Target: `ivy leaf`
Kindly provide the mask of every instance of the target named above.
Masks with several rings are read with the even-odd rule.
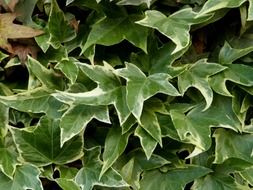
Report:
[[[15,171],[18,164],[18,156],[19,156],[16,150],[16,147],[11,136],[9,135],[2,139],[0,141],[0,156],[1,154],[0,161],[0,167],[2,172],[7,176],[12,179]]]
[[[50,42],[53,47],[57,49],[61,46],[61,43],[67,42],[71,40],[76,37],[76,34],[74,29],[67,20],[63,12],[59,7],[56,0],[52,0],[51,3],[51,8],[49,17],[48,22],[48,27],[50,35]]]
[[[140,121],[140,117],[142,112],[143,106],[144,101],[148,99],[154,95],[158,93],[163,93],[172,96],[178,96],[180,95],[176,89],[168,80],[171,77],[167,74],[163,73],[157,73],[147,76],[136,66],[130,63],[126,63],[126,68],[116,70],[116,73],[127,80],[127,90],[126,94],[127,104],[130,110],[135,117]]]
[[[251,46],[246,48],[240,49],[232,48],[228,42],[225,42],[224,46],[221,49],[219,55],[219,63],[224,64],[230,64],[236,60],[248,54],[253,51],[253,47]]]
[[[247,162],[252,163],[253,163],[252,158],[252,153],[253,141],[252,134],[239,134],[232,131],[227,131],[223,129],[217,129],[214,134],[216,144],[215,151],[215,158],[214,163],[218,163],[216,164],[222,163],[226,160],[230,158],[236,158],[247,161]]]
[[[1,103],[0,104],[0,122],[1,120],[0,125],[0,139],[6,136],[8,130],[9,116],[9,108],[5,105]]]
[[[152,3],[153,0],[122,0],[118,2],[117,5],[132,5],[137,6],[145,3],[147,5],[148,9]]]
[[[93,66],[86,64],[81,64],[81,70],[92,80],[98,84],[96,88],[90,91],[86,92],[79,93],[59,92],[52,95],[59,100],[68,104],[75,104],[96,105],[94,106],[101,105],[106,105],[113,104],[116,109],[120,121],[120,125],[124,123],[130,114],[129,110],[126,103],[126,90],[124,86],[122,86],[120,81],[114,73],[113,68],[108,64],[104,62],[104,66],[97,65]]]
[[[106,123],[110,123],[109,112],[107,106],[97,106],[81,105],[77,105],[69,108],[63,115],[60,122],[61,132],[61,146],[70,139],[74,136],[80,133],[80,132],[86,128],[86,126],[93,118]]]
[[[240,173],[244,179],[246,179],[249,184],[252,185],[253,185],[253,167],[252,166],[248,168],[241,172]]]
[[[99,177],[102,167],[103,163],[100,159],[101,149],[100,147],[95,147],[85,151],[83,160],[84,166],[84,167],[80,169],[76,176],[75,180],[77,184],[79,184],[82,190],[92,190],[92,188],[96,185],[102,186],[105,187],[112,187],[110,188],[117,187],[125,187],[129,185],[122,179],[122,178],[118,172],[111,168],[100,178]]]
[[[231,95],[226,86],[226,81],[230,81],[234,83],[249,87],[252,86],[253,86],[253,75],[252,77],[253,68],[250,66],[245,65],[241,64],[229,64],[225,66],[227,67],[227,69],[211,77],[209,82],[213,90],[218,93],[224,96],[231,96]]]
[[[0,181],[1,187],[2,189],[15,190],[24,190],[28,189],[35,190],[43,190],[42,184],[39,178],[40,171],[39,170],[37,167],[27,164],[23,164],[22,166],[17,167],[17,169],[13,178],[13,180],[0,173]]]
[[[122,134],[122,129],[119,127],[112,127],[109,131],[105,140],[104,150],[103,155],[103,166],[100,175],[100,179],[104,173],[111,167],[118,158],[124,151],[128,143],[129,136],[131,135],[132,131],[130,131],[124,134]]]
[[[12,128],[11,130],[19,151],[24,160],[30,163],[40,166],[44,166],[48,165],[52,163],[59,164],[63,164],[72,162],[76,160],[82,156],[82,150],[83,144],[82,135],[78,135],[71,139],[61,148],[60,145],[60,133],[59,120],[55,120],[47,118],[48,117],[43,116],[38,124],[35,128],[27,129],[27,128],[22,129]],[[32,130],[30,129],[34,130],[32,132],[27,130]]]
[[[147,159],[151,159],[150,158],[152,155],[158,143],[153,137],[140,126],[138,126],[135,131],[134,135],[138,137],[140,140],[141,145],[144,151],[147,158]]]
[[[171,117],[176,130],[180,138],[183,142],[194,144],[198,148],[199,153],[205,151],[209,149],[211,145],[211,134],[210,127],[219,127],[228,128],[237,131],[241,130],[241,125],[239,121],[234,113],[232,109],[231,103],[231,99],[223,97],[216,97],[212,105],[208,110],[202,111],[204,106],[203,104],[196,107],[191,110],[186,114],[178,109],[172,109],[170,113],[171,113]],[[195,152],[193,152],[189,157],[194,156]]]
[[[202,178],[196,180],[192,188],[196,190],[207,190],[205,189],[214,190],[249,190],[249,188],[245,186],[239,184],[230,176],[225,176],[220,174],[212,175],[208,175]]]
[[[214,0],[210,0],[206,2],[203,7],[199,13],[200,16],[206,14],[222,9],[227,8],[234,8],[239,7],[244,3],[248,1],[249,3],[248,13],[248,17],[247,20],[249,21],[253,20],[253,12],[252,1],[250,0],[228,0],[224,1]]]
[[[188,65],[188,69],[187,69],[178,76],[178,84],[179,90],[183,95],[187,90],[188,88],[193,87],[197,88],[202,94],[204,97],[206,102],[206,106],[204,110],[208,109],[211,105],[213,98],[213,92],[210,86],[208,81],[209,77],[226,69],[226,67],[213,63],[207,63],[206,59],[202,59],[193,64]]]
[[[70,80],[71,84],[74,84],[78,76],[79,70],[79,69],[76,63],[74,62],[78,61],[73,58],[68,59],[70,60],[63,60],[57,64],[56,63],[55,68],[61,70],[68,79]]]
[[[145,53],[147,50],[147,42],[148,30],[144,27],[136,24],[135,21],[137,21],[140,17],[137,15],[131,15],[127,16],[124,16],[116,18],[112,18],[106,17],[93,25],[84,47],[82,48],[82,52],[83,52],[92,45],[97,44],[108,46],[112,45],[117,44],[125,39],[137,47],[141,48]]]
[[[58,118],[63,114],[59,111],[55,111],[60,109],[63,104],[50,95],[51,91],[47,89],[42,87],[43,88],[38,88],[33,90],[27,91],[10,96],[0,96],[0,102],[1,102],[7,106],[23,112],[42,113],[46,113],[48,117],[54,118]]]
[[[144,19],[137,22],[135,22],[139,24],[148,27],[153,28],[157,30],[174,42],[176,44],[176,48],[174,49],[173,53],[176,53],[184,49],[189,46],[190,42],[190,36],[189,32],[190,32],[191,25],[202,23],[209,20],[213,15],[205,15],[201,17],[195,18],[198,14],[195,12],[190,8],[186,8],[176,12],[168,17],[167,17],[162,13],[156,10],[149,10],[145,12],[145,17]]]
[[[39,62],[31,57],[28,57],[28,61],[27,64],[29,71],[30,72],[39,79],[40,82],[50,89],[63,89],[63,84],[64,86],[63,79],[64,78],[57,76],[57,74],[52,70],[50,70],[46,68]]]
[[[7,51],[12,51],[11,45],[8,43],[8,39],[30,38],[43,34],[43,31],[35,29],[25,26],[17,24],[14,24],[13,22],[16,17],[16,15],[11,13],[4,13],[0,15],[0,26],[1,24],[0,33],[0,47],[9,50]]]
[[[140,149],[136,149],[132,151],[125,157],[129,157],[130,158],[121,169],[121,173],[124,179],[125,180],[135,189],[139,189],[140,187],[139,181],[141,176],[141,174],[143,171],[152,170],[163,166],[170,163],[170,162],[158,155],[154,154],[151,156],[149,160],[147,160],[147,158],[144,152]]]
[[[169,172],[163,173],[158,170],[144,172],[142,180],[140,182],[140,190],[151,190],[158,189],[175,190],[175,189],[179,190],[183,190],[186,184],[191,182],[198,178],[203,176],[211,172],[213,170],[199,166],[188,165],[190,166],[183,168],[177,168],[167,171]]]

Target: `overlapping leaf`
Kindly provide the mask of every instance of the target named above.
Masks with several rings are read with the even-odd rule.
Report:
[[[115,107],[119,117],[120,123],[124,123],[128,116],[129,116],[130,112],[126,104],[126,90],[124,86],[122,86],[118,78],[113,72],[113,68],[109,65],[106,62],[104,66],[93,66],[86,64],[82,64],[81,67],[82,70],[87,76],[98,84],[97,88],[96,88],[91,91],[81,93],[77,93],[59,92],[52,95],[59,100],[68,104],[75,104],[96,105],[94,106],[101,105],[106,105],[113,104]]]
[[[171,109],[171,117],[174,124],[176,130],[179,136],[182,141],[194,144],[196,146],[195,151],[199,153],[209,149],[211,145],[211,134],[210,127],[218,127],[229,128],[235,131],[241,131],[241,125],[239,121],[234,113],[232,109],[231,102],[228,98],[220,97],[216,97],[216,100],[208,110],[202,111],[204,106],[202,104],[191,110],[186,114],[181,111],[177,109]],[[196,153],[194,152],[191,154],[193,155]]]

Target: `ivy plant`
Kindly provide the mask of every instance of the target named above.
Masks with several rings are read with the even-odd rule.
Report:
[[[48,189],[79,190],[104,190],[109,189],[132,190],[248,190],[253,188],[253,53],[253,0],[79,0],[0,0],[0,21],[0,190],[44,190]]]

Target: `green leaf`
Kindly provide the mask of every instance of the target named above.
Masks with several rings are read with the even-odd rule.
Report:
[[[241,64],[228,64],[230,65],[226,65],[227,69],[211,77],[209,82],[212,88],[215,92],[220,94],[224,96],[231,96],[230,92],[229,91],[226,86],[226,81],[231,81],[231,82],[245,86],[253,86],[253,74],[252,76],[253,68],[250,66],[249,66]]]
[[[222,9],[227,8],[234,8],[239,7],[244,3],[248,1],[249,1],[248,16],[247,20],[249,21],[253,20],[253,14],[252,1],[250,0],[228,0],[224,1],[216,0],[210,0],[206,2],[203,7],[199,13],[200,16],[206,14]]]
[[[119,127],[112,127],[109,131],[105,140],[104,150],[103,155],[103,166],[100,175],[100,179],[105,173],[114,163],[124,151],[128,143],[129,136],[132,134],[132,131],[130,131],[124,134],[122,134],[122,129]]]
[[[179,190],[183,190],[186,184],[191,182],[196,179],[205,175],[211,172],[211,170],[210,169],[198,166],[193,166],[189,165],[188,167],[182,168],[177,168],[167,171],[169,172],[163,173],[158,170],[144,172],[142,180],[140,182],[140,190],[151,190],[158,189],[175,190],[175,189]]]
[[[116,18],[112,18],[106,17],[93,25],[84,47],[82,49],[83,52],[92,45],[94,44],[98,44],[108,46],[112,45],[117,44],[125,39],[137,47],[141,48],[145,53],[147,50],[147,42],[148,30],[144,27],[136,24],[135,21],[136,21],[141,18],[137,15],[130,15],[128,16],[124,16]]]
[[[98,84],[96,88],[88,92],[76,93],[60,92],[53,94],[54,97],[63,102],[69,104],[75,104],[96,105],[94,106],[101,105],[108,105],[113,104],[116,109],[120,122],[120,124],[124,123],[130,114],[129,110],[126,103],[126,91],[125,87],[121,85],[120,81],[114,73],[113,68],[108,64],[104,62],[104,66],[83,64],[80,63],[82,71],[92,80]]]
[[[12,137],[8,135],[4,139],[0,140],[0,156],[1,154],[0,161],[0,170],[7,176],[12,179],[15,171],[18,164],[18,160],[17,159],[19,155],[18,155],[15,144],[13,141]]]
[[[197,88],[202,94],[205,99],[206,103],[206,108],[205,106],[204,111],[210,107],[213,100],[213,93],[208,81],[209,77],[226,69],[226,67],[213,63],[207,63],[206,59],[202,59],[197,62],[193,64],[189,64],[187,69],[182,73],[178,76],[178,84],[179,90],[183,95],[187,90],[188,88],[193,87]]]
[[[50,117],[54,118],[58,118],[63,114],[59,111],[63,104],[50,95],[51,91],[47,89],[43,88],[38,88],[33,90],[27,91],[10,96],[0,96],[0,102],[1,102],[7,106],[18,110],[24,112],[41,113],[45,113]]]
[[[83,130],[85,130],[86,126],[92,119],[96,119],[102,122],[109,123],[110,123],[109,112],[107,106],[97,106],[81,105],[77,105],[69,108],[63,115],[60,121],[61,133],[61,145],[62,145],[74,136],[78,134]]]
[[[207,111],[202,111],[204,106],[205,105],[201,104],[186,113],[183,112],[178,109],[172,109],[170,113],[171,113],[171,117],[176,130],[180,138],[183,142],[194,144],[199,149],[199,153],[205,151],[209,149],[211,145],[211,134],[210,127],[217,127],[228,128],[237,131],[241,130],[241,125],[235,114],[233,112],[231,104],[231,99],[223,97],[219,97],[217,96],[211,107]],[[189,156],[194,156],[194,151],[193,154]]]
[[[150,158],[152,155],[158,143],[157,142],[150,134],[143,129],[143,127],[139,126],[138,126],[135,131],[134,135],[138,137],[140,140],[141,145],[146,155],[147,159],[151,159]]]
[[[246,179],[249,184],[252,185],[253,185],[253,167],[252,166],[248,168],[241,172],[240,173],[244,179]]]
[[[168,43],[166,44],[165,44],[161,47],[157,49],[154,51],[150,52],[150,58],[151,58],[150,62],[151,66],[150,72],[151,74],[156,73],[170,73],[171,67],[172,64],[184,54],[187,50],[187,48],[184,49],[175,53],[173,53],[174,50],[176,46],[172,43]]]
[[[217,129],[214,134],[216,144],[215,151],[215,158],[214,163],[222,163],[226,160],[230,158],[236,158],[247,161],[248,162],[253,163],[252,158],[252,154],[253,154],[252,150],[253,144],[253,137],[252,139],[253,134],[239,134],[232,131],[221,129]]]
[[[251,46],[246,48],[240,49],[232,48],[228,42],[225,42],[224,46],[221,49],[219,55],[219,63],[224,64],[230,64],[236,60],[248,54],[253,51],[253,47]]]
[[[42,184],[39,178],[40,171],[39,170],[37,167],[27,164],[23,164],[22,166],[17,167],[13,180],[0,173],[0,179],[1,189],[16,190],[25,190],[29,189],[34,190],[43,190]]]
[[[196,180],[192,188],[195,190],[207,190],[205,189],[212,190],[249,190],[249,187],[243,186],[235,182],[235,180],[230,176],[225,176],[217,174],[215,175],[210,175],[210,174],[202,178]]]
[[[18,16],[17,19],[23,23],[27,25],[34,26],[32,25],[36,25],[35,24],[32,19],[32,16],[33,12],[38,0],[32,0],[28,1],[20,1],[15,7],[15,12]]]
[[[46,117],[42,117],[36,128],[32,128],[32,132],[27,129],[21,129],[13,128],[11,129],[16,145],[17,143],[18,151],[20,152],[23,159],[28,162],[40,166],[44,166],[48,165],[52,163],[57,164],[63,164],[72,162],[78,159],[82,156],[82,150],[83,142],[81,134],[74,137],[64,144],[64,145],[61,149],[60,144],[60,133],[59,120],[50,119]]]
[[[140,187],[139,181],[141,176],[141,173],[144,171],[155,169],[163,166],[170,163],[170,162],[166,160],[158,155],[153,154],[148,161],[147,158],[144,152],[140,149],[136,149],[132,151],[126,156],[130,158],[121,169],[121,173],[124,179],[125,180],[135,189],[139,189]]]
[[[148,9],[152,3],[153,0],[122,0],[118,2],[117,5],[132,5],[137,6],[145,3],[147,5]]]
[[[191,25],[198,24],[209,20],[213,15],[205,15],[201,17],[197,18],[195,16],[199,15],[190,8],[186,8],[176,12],[168,17],[166,17],[163,13],[156,10],[149,10],[145,12],[145,17],[144,19],[137,22],[135,22],[139,24],[147,27],[154,28],[174,42],[176,44],[176,48],[174,49],[173,53],[176,53],[184,49],[189,46],[190,42],[190,36],[189,32],[190,32]]]
[[[103,163],[100,159],[101,149],[100,147],[94,147],[85,151],[83,160],[84,166],[85,167],[81,168],[77,174],[75,179],[76,183],[80,185],[82,190],[92,190],[92,188],[96,185],[102,186],[105,187],[125,187],[129,185],[122,179],[122,178],[118,172],[111,168],[100,178],[99,177],[102,167]]]
[[[0,103],[0,122],[1,120],[0,125],[0,139],[4,138],[6,135],[8,130],[9,116],[9,108],[7,106],[2,103]]]
[[[61,70],[68,79],[70,80],[71,84],[74,84],[75,83],[78,76],[79,70],[79,69],[75,62],[78,61],[73,58],[68,59],[70,60],[63,60],[56,65],[55,64],[55,68]]]
[[[64,78],[57,76],[57,74],[52,70],[50,70],[44,67],[41,63],[34,59],[30,57],[29,56],[27,64],[29,71],[30,72],[39,79],[40,82],[47,87],[51,89],[63,89],[63,84],[64,86],[63,79]]]
[[[50,42],[53,47],[57,49],[58,48],[61,46],[61,43],[67,42],[71,40],[76,37],[76,34],[74,28],[72,28],[70,24],[67,20],[64,14],[64,13],[59,7],[56,0],[52,0],[51,3],[51,8],[49,17],[48,22],[48,27],[50,34]]]
[[[127,80],[127,95],[126,93],[127,104],[130,110],[135,117],[140,121],[140,117],[142,112],[143,106],[144,101],[148,99],[154,95],[158,93],[163,93],[172,96],[178,96],[180,95],[176,89],[168,80],[171,77],[167,74],[163,73],[158,73],[147,76],[136,66],[130,63],[126,63],[126,68],[116,70],[116,73]]]
[[[72,179],[58,178],[57,177],[56,181],[59,186],[64,190],[71,190],[69,189],[74,190],[80,190],[80,188]]]

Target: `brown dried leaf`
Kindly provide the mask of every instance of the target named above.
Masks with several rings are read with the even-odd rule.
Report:
[[[32,38],[36,36],[40,35],[44,33],[42,30],[34,29],[30,27],[17,24],[14,24],[13,22],[16,17],[16,15],[11,13],[3,13],[5,14],[0,14],[0,47],[5,49],[10,52],[12,52],[12,50],[11,46],[8,42],[8,39],[13,39],[28,38]]]

